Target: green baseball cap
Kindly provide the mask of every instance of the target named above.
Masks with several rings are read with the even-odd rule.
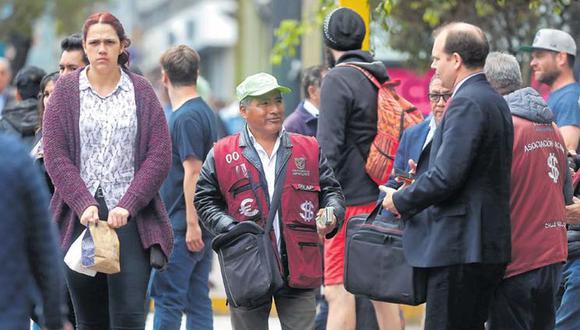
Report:
[[[238,101],[242,101],[244,99],[249,96],[258,96],[263,95],[271,91],[276,90],[282,93],[290,93],[292,89],[278,84],[277,79],[273,76],[269,74],[261,72],[253,75],[249,76],[237,86],[236,90],[236,94]]]

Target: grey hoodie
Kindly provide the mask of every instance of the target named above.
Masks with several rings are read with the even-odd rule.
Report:
[[[536,90],[530,87],[526,87],[515,91],[509,94],[504,96],[504,98],[508,104],[511,112],[514,115],[538,123],[551,123],[553,120],[553,114],[546,102]]]

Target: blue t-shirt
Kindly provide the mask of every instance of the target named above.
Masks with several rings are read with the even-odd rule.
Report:
[[[174,232],[186,232],[186,218],[185,199],[183,191],[183,184],[184,174],[183,161],[191,156],[203,162],[213,145],[217,139],[217,133],[216,129],[215,114],[203,100],[200,96],[187,101],[181,107],[171,114],[169,122],[169,129],[172,141],[172,165],[168,176],[161,188],[161,194],[171,220]],[[204,236],[208,233],[204,229]],[[186,201],[193,204],[193,201]]]
[[[575,82],[562,87],[551,93],[548,99],[548,105],[554,115],[554,120],[558,127],[569,126],[573,126],[580,127],[580,83]]]

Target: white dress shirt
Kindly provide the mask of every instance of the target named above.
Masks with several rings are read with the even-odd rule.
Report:
[[[433,139],[434,134],[437,127],[437,124],[434,116],[431,116],[431,118],[429,124],[429,130],[425,141],[422,147],[422,150],[425,149],[425,148],[429,142]]]
[[[318,118],[319,114],[319,109],[313,104],[309,101],[305,99],[303,105],[304,109],[313,116],[317,118]]]
[[[260,159],[265,176],[268,187],[268,190],[270,201],[272,201],[275,188],[277,152],[280,146],[282,131],[278,136],[273,149],[271,155],[269,156],[263,147],[258,143],[248,127],[247,130],[251,141],[254,147],[257,152]],[[275,234],[277,242],[278,249],[280,252],[280,226],[279,219],[277,211],[273,221],[273,227]]]

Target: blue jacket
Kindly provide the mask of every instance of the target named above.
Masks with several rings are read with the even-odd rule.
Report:
[[[396,154],[393,168],[397,171],[408,173],[410,169],[408,163],[408,159],[413,159],[416,163],[428,161],[429,157],[428,152],[424,153],[422,148],[429,132],[429,126],[431,117],[427,117],[423,122],[414,126],[408,128],[404,131]],[[395,176],[391,174],[387,183],[386,186],[397,189],[402,185],[395,181]]]
[[[26,329],[30,327],[30,318],[36,292],[35,287],[39,288],[42,298],[44,324],[48,329],[62,328],[63,284],[63,259],[57,244],[57,235],[56,228],[50,219],[48,207],[48,194],[45,182],[24,147],[16,137],[0,134],[0,190],[2,194],[0,201],[0,278],[0,324],[2,329]]]
[[[314,116],[310,113],[304,108],[304,102],[301,102],[294,111],[293,113],[288,116],[284,122],[284,127],[287,131],[304,135],[311,136],[316,136],[318,122],[318,118]]]

